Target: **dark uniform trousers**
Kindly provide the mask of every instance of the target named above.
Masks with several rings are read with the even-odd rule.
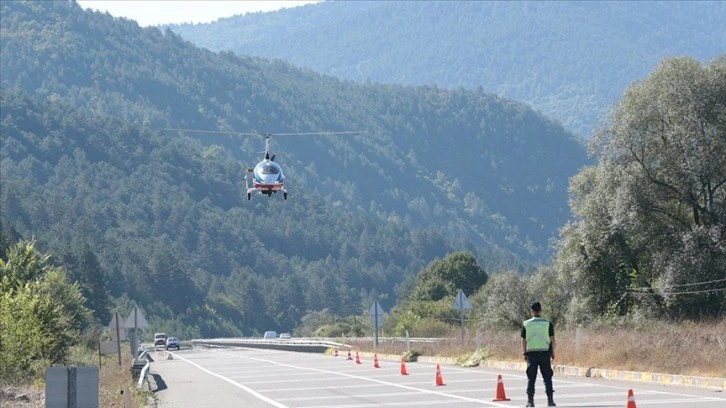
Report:
[[[526,355],[527,367],[526,372],[528,379],[527,393],[529,396],[533,396],[535,391],[535,385],[538,368],[541,373],[545,385],[546,395],[551,396],[553,392],[552,379],[553,371],[551,366],[550,353],[549,351],[538,351],[534,352],[527,352]]]

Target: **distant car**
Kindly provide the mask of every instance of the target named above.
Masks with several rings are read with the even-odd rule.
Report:
[[[291,334],[289,333],[281,333],[279,337],[279,338],[284,340],[291,339]]]
[[[161,332],[160,333],[156,333],[154,336],[154,346],[157,347],[164,347],[166,346],[167,336],[165,333]]]
[[[180,341],[175,337],[169,337],[166,342],[166,350],[173,349],[180,350]]]
[[[266,331],[263,336],[263,338],[267,340],[272,339],[276,339],[277,337],[277,332],[275,331]]]

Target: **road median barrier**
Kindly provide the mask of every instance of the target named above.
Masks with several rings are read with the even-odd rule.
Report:
[[[326,340],[308,339],[266,339],[232,338],[226,338],[222,339],[196,339],[191,342],[193,347],[239,347],[252,348],[271,349],[285,351],[323,353],[330,349],[350,349],[349,345]]]

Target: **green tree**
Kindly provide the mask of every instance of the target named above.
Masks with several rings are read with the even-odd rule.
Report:
[[[4,293],[11,293],[24,287],[26,283],[34,281],[38,279],[43,275],[45,266],[50,256],[38,256],[35,250],[34,242],[22,242],[15,245],[11,245],[7,252],[7,259],[0,259],[0,291]]]
[[[109,295],[104,274],[97,257],[88,244],[84,244],[83,247],[73,252],[66,253],[63,257],[64,264],[68,270],[69,278],[73,281],[78,282],[86,300],[86,307],[91,310],[94,316],[101,324],[105,324],[109,322],[111,318],[109,299]]]
[[[433,260],[418,276],[416,285],[411,295],[411,300],[430,301],[437,301],[449,296],[453,297],[460,288],[467,294],[472,294],[487,282],[488,276],[482,267],[480,267],[476,260],[470,253],[458,252],[449,255],[442,260]]]
[[[528,315],[528,307],[532,300],[525,278],[512,271],[506,271],[492,276],[487,285],[471,297],[471,302],[484,330],[518,328]]]
[[[48,309],[48,299],[43,299],[32,294],[30,287],[23,287],[11,292],[0,292],[0,380],[10,382],[16,381],[21,382],[33,375],[29,371],[33,361],[39,359],[42,354],[45,340],[41,317],[42,311]]]
[[[404,335],[407,330],[411,335],[426,336],[438,336],[443,335],[450,330],[452,324],[458,320],[458,312],[450,307],[459,288],[467,294],[473,294],[488,281],[488,275],[469,252],[455,252],[442,259],[437,259],[432,262],[418,274],[408,299],[392,309],[386,327],[391,330],[397,335]]]
[[[667,313],[675,317],[713,316],[723,312],[726,302],[726,129],[726,56],[720,56],[705,66],[690,57],[666,59],[645,79],[630,86],[613,110],[608,122],[594,137],[591,147],[600,160],[598,165],[584,170],[572,180],[570,191],[574,220],[564,228],[556,262],[557,270],[579,283],[571,305],[582,312],[597,315],[604,311],[614,315]],[[577,302],[583,302],[587,308],[580,309]]]
[[[84,301],[78,285],[68,283],[63,269],[47,266],[48,256],[37,254],[33,242],[20,241],[8,249],[7,259],[0,259],[0,365],[0,380],[11,381],[41,375],[46,365],[62,363],[70,346],[76,342],[82,328],[90,322],[90,312],[83,306]]]
[[[407,330],[411,336],[426,337],[437,337],[445,335],[451,330],[452,325],[459,321],[459,312],[451,307],[454,297],[453,295],[437,301],[410,300],[393,308],[389,315],[389,319],[384,325],[385,328],[393,331],[394,335],[399,336],[404,336]]]

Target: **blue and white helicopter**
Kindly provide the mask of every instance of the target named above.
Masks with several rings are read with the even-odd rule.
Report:
[[[246,174],[245,179],[247,199],[250,200],[253,192],[258,192],[269,197],[275,192],[282,191],[284,200],[288,198],[288,193],[284,186],[285,178],[281,166],[274,161],[276,154],[270,155],[269,146],[269,142],[271,135],[268,133],[263,135],[265,139],[265,148],[263,160],[256,164],[254,168],[247,168],[247,172],[253,174],[251,186]]]
[[[251,180],[245,173],[245,183],[247,200],[251,200],[253,192],[265,195],[269,197],[278,192],[283,192],[283,200],[287,200],[288,194],[285,184],[285,177],[281,165],[275,161],[276,155],[270,153],[270,139],[273,134],[269,133],[243,133],[235,132],[213,131],[182,129],[165,129],[163,130],[196,133],[226,134],[240,136],[262,136],[265,140],[265,147],[263,159],[252,168],[247,167],[246,172],[252,174]],[[337,135],[362,134],[366,131],[340,131],[338,132],[320,132],[298,133],[275,133],[274,136],[304,136]]]

